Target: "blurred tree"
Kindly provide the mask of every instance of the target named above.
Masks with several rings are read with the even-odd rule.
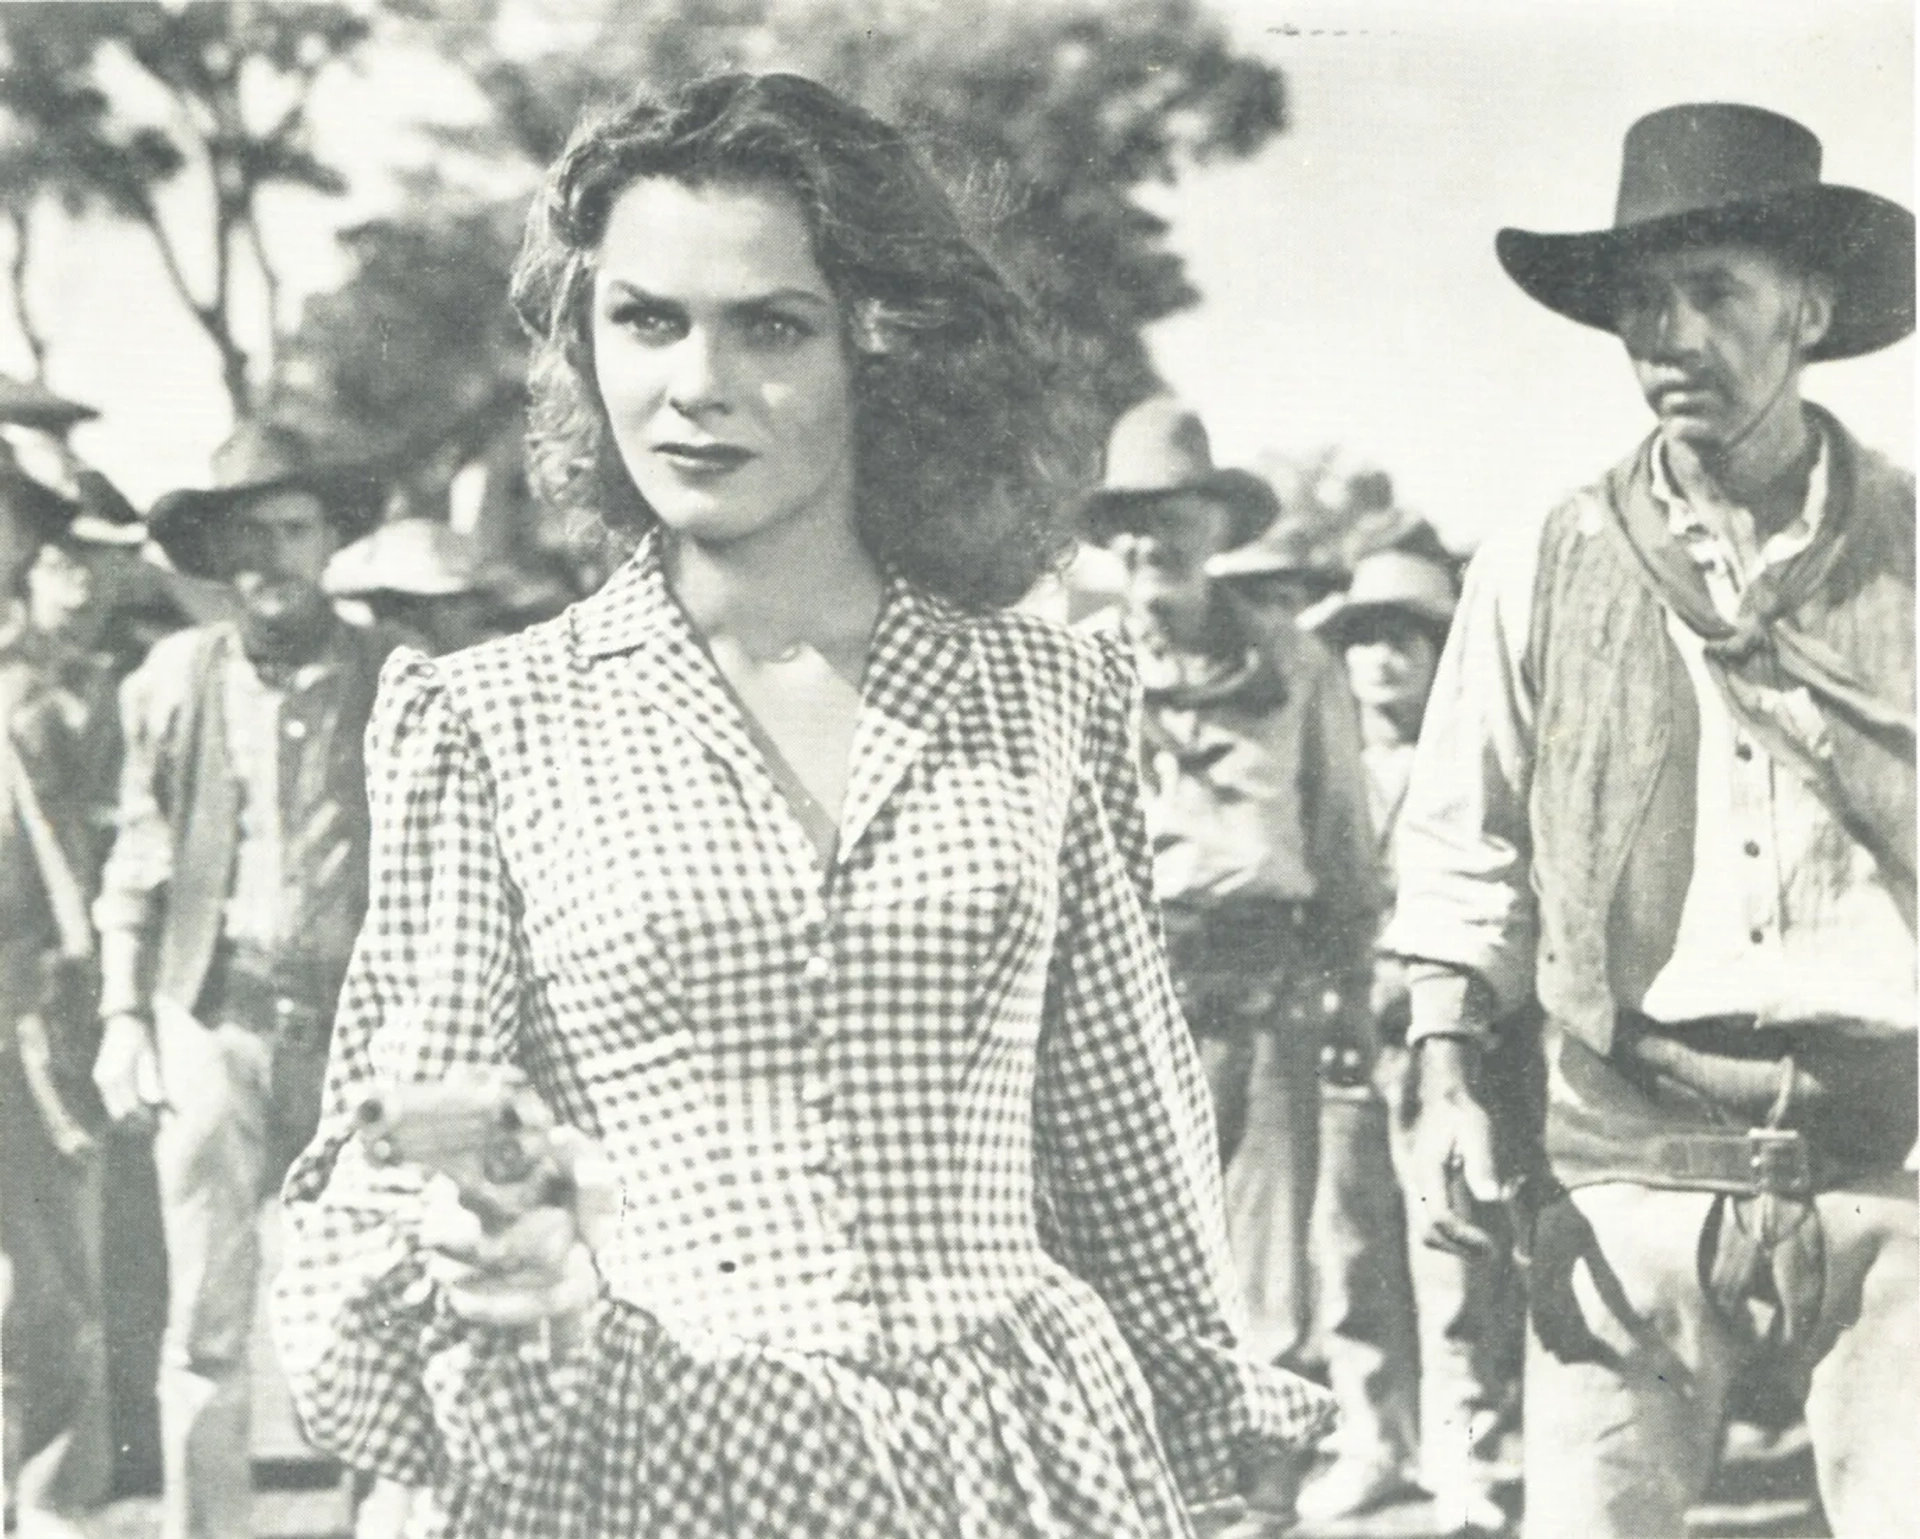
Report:
[[[515,165],[530,179],[556,154],[584,105],[729,67],[794,70],[819,78],[903,127],[951,189],[978,236],[1062,334],[1108,418],[1156,387],[1142,329],[1197,300],[1178,257],[1164,247],[1167,226],[1138,196],[1199,161],[1248,155],[1285,126],[1284,82],[1270,66],[1234,53],[1224,28],[1192,0],[590,0],[537,8],[490,0],[387,0],[387,20],[426,39],[474,82],[492,111],[481,125],[437,130],[449,167]],[[461,192],[451,175],[399,215],[348,234],[354,272],[338,294],[313,302],[286,350],[279,380],[288,411],[326,414],[353,429],[404,436],[483,397],[481,381],[518,379],[518,343],[506,326],[506,275],[524,202],[492,203],[493,192]],[[528,44],[530,12],[547,36]]]
[[[329,195],[344,191],[344,180],[312,148],[306,109],[319,76],[362,44],[371,29],[367,18],[342,4],[207,3],[35,3],[0,6],[0,199],[14,230],[11,271],[15,307],[36,356],[45,346],[25,306],[32,212],[44,198],[56,198],[69,212],[101,211],[136,222],[150,233],[168,280],[218,354],[223,385],[238,415],[250,409],[258,370],[243,337],[273,337],[279,315],[279,283],[261,227],[258,196],[267,187],[295,187]],[[236,279],[243,263],[251,264],[265,325],[250,325],[241,314],[246,292]],[[163,197],[163,190],[191,174],[201,185]]]

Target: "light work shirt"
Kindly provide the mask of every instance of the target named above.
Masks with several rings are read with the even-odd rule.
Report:
[[[1657,960],[1667,938],[1633,934],[1634,914],[1618,916],[1626,932],[1610,951],[1612,995],[1621,1006],[1672,1024],[1717,1016],[1752,1015],[1760,1025],[1830,1023],[1871,1034],[1915,1029],[1915,944],[1879,864],[1792,770],[1774,761],[1737,722],[1709,675],[1702,640],[1669,610],[1665,626],[1692,683],[1699,721],[1692,870],[1671,952]],[[1403,911],[1387,934],[1386,947],[1407,957],[1476,955],[1472,973],[1488,987],[1493,1015],[1515,1009],[1531,994],[1532,926],[1513,924],[1491,945],[1477,920],[1489,907],[1478,887],[1526,881],[1527,799],[1532,767],[1534,708],[1525,669],[1544,515],[1504,529],[1475,557],[1423,731],[1422,772],[1448,775],[1456,835],[1477,847],[1445,873],[1400,871],[1402,885],[1418,882],[1425,898],[1415,919]],[[1802,514],[1764,542],[1752,538],[1750,516],[1689,504],[1667,473],[1663,440],[1656,440],[1653,483],[1674,535],[1697,565],[1716,607],[1731,619],[1758,573],[1803,553],[1820,527],[1828,502],[1828,447],[1822,442]],[[1455,969],[1416,962],[1411,969],[1416,1002],[1412,1036],[1486,1029],[1488,1008],[1475,1009]],[[1816,744],[1826,727],[1804,688],[1778,691],[1767,707],[1782,727]]]

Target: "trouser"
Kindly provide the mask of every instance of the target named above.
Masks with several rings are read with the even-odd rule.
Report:
[[[71,1519],[99,1506],[107,1496],[112,1470],[100,1262],[101,1220],[101,1162],[98,1148],[67,1156],[55,1146],[30,1096],[17,1054],[0,1052],[0,1253],[6,1269],[4,1340],[0,1347],[4,1370],[5,1486],[25,1532],[31,1533],[36,1512]]]
[[[1524,1305],[1512,1264],[1504,1249],[1479,1257],[1458,1257],[1421,1243],[1417,1217],[1402,1199],[1411,1166],[1412,1056],[1402,1045],[1382,1048],[1369,1083],[1324,1087],[1321,1115],[1321,1169],[1312,1229],[1321,1347],[1342,1420],[1332,1442],[1336,1455],[1407,1473],[1417,1457],[1421,1482],[1438,1494],[1490,1489],[1496,1476],[1491,1461],[1510,1415],[1513,1384],[1519,1373]]]
[[[1199,1035],[1196,1041],[1212,1090],[1221,1139],[1228,1238],[1247,1311],[1248,1329],[1243,1345],[1255,1359],[1298,1366],[1306,1346],[1313,1303],[1308,1244],[1319,1145],[1318,1039],[1289,1022],[1278,1026],[1248,1020],[1228,1033]]]
[[[1900,1167],[1914,1146],[1920,1077],[1913,1041],[1794,1026],[1760,1026],[1747,1016],[1662,1025],[1623,1012],[1605,1055],[1550,1021],[1544,1039],[1550,1071],[1545,1150],[1563,1193],[1540,1208],[1530,1227],[1526,1456],[1530,1535],[1673,1535],[1712,1476],[1732,1385],[1752,1382],[1803,1408],[1828,1519],[1841,1539],[1905,1532],[1911,1527],[1912,1448],[1920,1416],[1920,1308],[1915,1174]]]
[[[1704,1493],[1713,1473],[1732,1383],[1759,1368],[1785,1375],[1804,1406],[1826,1516],[1839,1539],[1879,1539],[1912,1531],[1915,1431],[1920,1425],[1920,1272],[1916,1266],[1916,1180],[1911,1172],[1889,1170],[1852,1179],[1812,1199],[1824,1236],[1826,1273],[1818,1310],[1801,1342],[1784,1348],[1764,1330],[1771,1304],[1763,1294],[1752,1301],[1750,1317],[1730,1315],[1710,1302],[1700,1274],[1704,1232],[1717,1198],[1710,1192],[1659,1189],[1622,1181],[1580,1187],[1564,1198],[1556,1229],[1577,1234],[1581,1243],[1534,1250],[1530,1279],[1538,1314],[1544,1294],[1573,1303],[1588,1340],[1544,1345],[1537,1329],[1529,1335],[1526,1369],[1525,1471],[1528,1539],[1601,1539],[1681,1535],[1686,1508]]]
[[[154,1145],[170,1283],[159,1383],[163,1474],[162,1539],[244,1539],[251,1527],[249,1348],[260,1262],[259,1210],[315,1127],[327,1044],[317,1033],[276,1033],[226,1021],[206,1025],[183,1010],[160,1003],[154,1012],[165,1099]]]
[[[1416,1393],[1420,1370],[1415,1333],[1415,1305],[1405,1234],[1406,1219],[1392,1159],[1389,1103],[1371,1084],[1323,1086],[1320,1113],[1320,1168],[1310,1233],[1316,1285],[1316,1337],[1341,1418],[1329,1445],[1336,1459],[1410,1477],[1417,1447]]]

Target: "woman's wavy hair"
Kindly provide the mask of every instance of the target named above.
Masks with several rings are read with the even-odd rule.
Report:
[[[662,177],[691,185],[772,183],[795,195],[811,232],[814,255],[838,303],[853,378],[858,528],[872,556],[917,584],[972,610],[1006,606],[1060,560],[1069,545],[1062,512],[1077,464],[1065,367],[1025,304],[967,235],[957,214],[897,130],[810,80],[787,74],[734,74],[701,81],[662,101],[643,97],[582,122],[551,170],[531,212],[513,283],[513,305],[532,336],[529,463],[535,490],[569,513],[595,521],[620,541],[636,539],[657,521],[619,460],[593,372],[591,299],[596,253],[617,196],[639,178]]]

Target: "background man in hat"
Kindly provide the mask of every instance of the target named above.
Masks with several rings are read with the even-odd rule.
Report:
[[[1201,422],[1174,402],[1156,397],[1121,417],[1111,436],[1103,487],[1084,508],[1088,538],[1119,553],[1126,571],[1125,603],[1117,623],[1134,646],[1145,687],[1144,772],[1155,867],[1176,982],[1211,1078],[1224,1156],[1230,1236],[1250,1312],[1250,1349],[1267,1358],[1297,1360],[1308,1327],[1307,1230],[1315,1173],[1318,1103],[1316,1058],[1329,1021],[1364,1004],[1369,944],[1379,901],[1353,705],[1323,652],[1289,624],[1265,625],[1206,574],[1209,560],[1255,537],[1279,512],[1272,490],[1250,472],[1215,469]]]
[[[473,542],[437,519],[407,517],[389,521],[333,555],[324,573],[322,586],[333,598],[361,603],[375,619],[404,632],[429,654],[440,655],[484,640],[489,634],[489,574],[483,572]]]
[[[1757,108],[1712,104],[1657,111],[1628,131],[1615,227],[1585,236],[1501,232],[1499,258],[1526,292],[1563,315],[1617,332],[1658,423],[1653,435],[1604,478],[1540,520],[1502,530],[1477,555],[1431,703],[1400,827],[1400,895],[1388,945],[1409,960],[1420,1083],[1415,1192],[1438,1243],[1470,1251],[1490,1245],[1503,1179],[1478,1082],[1493,1020],[1535,989],[1545,1013],[1547,1189],[1532,1224],[1525,1458],[1532,1534],[1676,1534],[1712,1470],[1731,1387],[1761,1371],[1803,1399],[1827,1515],[1839,1535],[1889,1535],[1910,1525],[1912,1435],[1920,1409],[1915,1232],[1913,482],[1800,395],[1805,364],[1872,352],[1914,327],[1913,216],[1873,194],[1819,182],[1819,142],[1799,124]]]
[[[1206,564],[1206,576],[1228,587],[1233,597],[1269,625],[1288,626],[1347,585],[1349,574],[1315,546],[1312,531],[1295,521],[1279,516],[1253,539],[1211,557]]]
[[[1504,1256],[1494,1253],[1463,1257],[1408,1242],[1408,1215],[1397,1180],[1407,1154],[1407,1116],[1412,1111],[1406,972],[1398,958],[1376,957],[1370,1003],[1372,1034],[1331,1044],[1323,1055],[1322,1164],[1313,1222],[1318,1318],[1331,1385],[1343,1408],[1332,1467],[1302,1495],[1302,1516],[1323,1523],[1348,1517],[1404,1493],[1416,1467],[1445,1532],[1500,1531],[1507,1519],[1494,1494],[1502,1476],[1498,1453],[1518,1364],[1518,1302]],[[1392,544],[1359,557],[1348,590],[1318,606],[1306,624],[1340,656],[1360,712],[1362,756],[1384,888],[1392,890],[1394,849],[1418,735],[1456,602],[1451,560],[1428,524],[1407,526]]]
[[[248,1349],[258,1266],[257,1209],[313,1130],[336,993],[365,908],[367,837],[361,741],[391,635],[342,623],[319,585],[337,545],[365,530],[380,504],[365,474],[320,464],[293,433],[245,423],[216,456],[214,489],[172,493],[151,510],[151,534],[182,570],[232,583],[240,616],[164,637],[121,690],[127,751],[116,838],[94,914],[100,930],[104,1035],[94,1074],[108,1115],[126,1126],[152,1126],[171,1289],[160,1376],[165,1535],[235,1539],[250,1532]]]
[[[94,553],[86,511],[18,470],[9,453],[0,462],[0,1247],[9,1281],[0,1362],[4,1362],[5,1470],[9,1532],[17,1519],[22,1535],[79,1535],[78,1520],[106,1499],[112,1470],[101,1272],[101,1167],[97,1110],[87,1077],[97,1036],[95,946],[88,913],[110,830],[117,741],[111,673],[91,650],[97,607],[89,576]]]

